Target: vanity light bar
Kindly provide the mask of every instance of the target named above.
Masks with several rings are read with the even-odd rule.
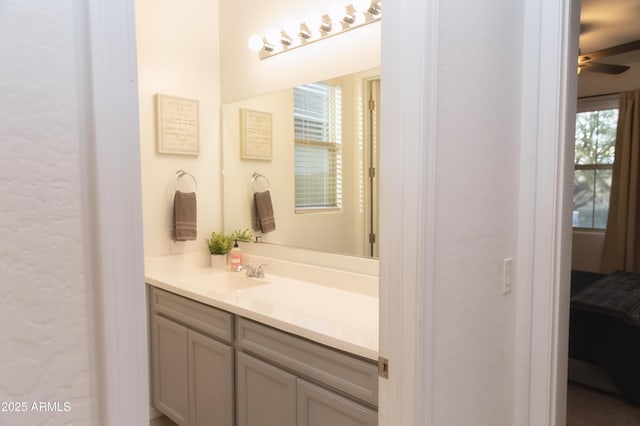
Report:
[[[299,23],[292,21],[285,24],[285,28],[281,30],[271,29],[264,36],[256,35],[251,36],[248,43],[251,50],[258,53],[261,60],[308,44],[334,36],[345,32],[380,20],[382,13],[382,0],[354,0],[352,4],[344,6],[338,3],[333,5],[328,12],[322,15],[309,15],[304,22]]]

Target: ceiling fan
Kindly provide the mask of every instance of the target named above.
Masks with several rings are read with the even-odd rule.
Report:
[[[606,57],[613,56],[637,50],[640,50],[640,40],[636,40],[607,48],[584,54],[580,54],[578,60],[578,74],[582,71],[586,71],[617,75],[627,70],[631,67],[624,65],[618,65],[593,62],[595,60]]]

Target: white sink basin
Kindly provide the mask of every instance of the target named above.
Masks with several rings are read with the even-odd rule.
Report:
[[[222,272],[218,273],[185,280],[184,284],[200,292],[222,294],[235,294],[240,293],[244,290],[258,286],[261,286],[270,283],[264,279],[250,278],[246,277],[244,273],[234,272]]]

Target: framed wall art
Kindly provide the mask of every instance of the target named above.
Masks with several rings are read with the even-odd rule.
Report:
[[[199,104],[197,100],[193,100],[160,94],[156,94],[157,147],[159,153],[170,154],[193,155],[199,155]]]
[[[241,138],[241,159],[271,160],[272,156],[272,117],[271,113],[240,108]]]

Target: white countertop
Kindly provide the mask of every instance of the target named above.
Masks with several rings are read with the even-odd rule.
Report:
[[[334,281],[327,286],[274,275],[267,271],[264,279],[245,278],[243,272],[216,271],[209,267],[182,265],[177,268],[167,268],[166,263],[156,259],[147,263],[145,274],[146,283],[209,305],[346,352],[377,361],[378,357],[378,297],[360,292],[344,290]],[[346,273],[345,281],[350,277]]]

